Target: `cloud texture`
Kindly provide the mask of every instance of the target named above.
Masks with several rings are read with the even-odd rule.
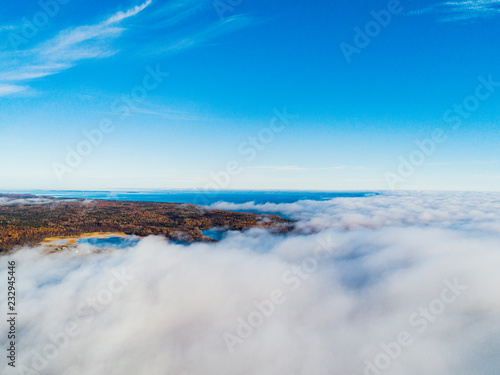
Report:
[[[419,15],[417,14],[437,14],[443,22],[456,21],[460,21],[481,18],[486,18],[498,16],[500,15],[500,0],[460,0],[458,1],[452,1],[438,2],[426,8],[415,11],[409,14]]]
[[[0,206],[3,205],[9,206],[12,205],[25,205],[44,204],[48,204],[53,203],[53,199],[43,198],[18,198],[4,197],[0,197]]]
[[[273,235],[263,230],[228,233],[220,243],[183,245],[168,243],[160,237],[146,237],[133,248],[95,255],[90,248],[47,256],[39,249],[25,249],[2,259],[0,274],[5,275],[7,259],[16,259],[18,263],[19,317],[18,365],[23,365],[25,373],[76,374],[96,375],[107,374],[208,374],[409,374],[474,375],[496,373],[500,368],[497,350],[500,345],[500,294],[498,290],[500,259],[500,196],[496,194],[464,193],[414,193],[361,198],[340,198],[322,202],[304,201],[293,204],[267,205],[217,203],[217,208],[250,209],[279,212],[299,220],[297,234]],[[0,371],[6,374],[23,374],[7,366]],[[5,312],[6,298],[2,292],[0,302]],[[2,325],[1,340],[7,335],[6,328]]]

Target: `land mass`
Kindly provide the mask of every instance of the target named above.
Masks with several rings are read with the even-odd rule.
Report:
[[[78,236],[88,233],[121,233],[143,237],[150,235],[163,235],[169,239],[191,242],[198,241],[216,241],[203,235],[201,231],[215,228],[227,230],[242,230],[254,227],[261,227],[280,232],[288,232],[294,222],[275,215],[254,214],[210,209],[190,204],[98,200],[66,199],[19,194],[0,194],[0,252],[6,252],[21,246],[36,245],[48,238]]]

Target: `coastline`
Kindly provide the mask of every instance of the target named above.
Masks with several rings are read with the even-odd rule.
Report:
[[[133,235],[140,237],[152,235],[162,235],[171,240],[186,242],[211,242],[217,241],[204,235],[203,231],[215,228],[224,228],[224,230],[243,230],[258,227],[280,232],[287,232],[292,229],[294,221],[283,218],[277,215],[228,211],[189,204],[162,202],[150,202],[106,200],[84,201],[80,199],[71,199],[51,198],[48,203],[29,196],[2,194],[7,204],[0,205],[0,221],[4,223],[0,228],[0,252],[4,253],[23,246],[47,245],[56,249],[75,245],[82,238],[104,238],[113,236],[122,237]]]

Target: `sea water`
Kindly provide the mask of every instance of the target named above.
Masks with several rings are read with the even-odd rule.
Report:
[[[256,204],[273,203],[277,204],[282,203],[293,203],[302,200],[314,200],[318,201],[341,197],[362,197],[376,195],[376,192],[329,192],[285,191],[217,191],[183,190],[143,191],[58,191],[49,190],[45,191],[37,190],[31,191],[15,192],[21,193],[52,196],[60,198],[75,198],[129,201],[166,202],[210,205],[217,202],[226,202],[238,204],[253,202]]]

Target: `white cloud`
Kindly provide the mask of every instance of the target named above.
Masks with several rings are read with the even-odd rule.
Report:
[[[497,221],[496,211],[500,210],[500,196],[496,193],[478,193],[466,192],[462,193],[402,192],[398,194],[382,194],[367,198],[336,198],[326,201],[312,201],[308,200],[287,204],[256,204],[252,202],[241,204],[222,202],[212,204],[209,208],[232,210],[247,210],[280,213],[295,219],[300,220],[297,227],[305,231],[314,231],[331,228],[344,229],[367,228],[375,229],[390,226],[403,226],[414,225],[447,228],[458,226],[463,229],[468,228],[473,229]]]
[[[462,1],[450,1],[438,3],[426,8],[414,11],[410,13],[414,15],[425,14],[438,14],[442,21],[457,21],[485,17],[491,17],[500,15],[500,0],[464,0]]]
[[[60,199],[55,201],[53,198],[39,197],[18,198],[10,197],[0,197],[0,206],[23,205],[47,204],[54,204],[71,201],[76,201],[72,199],[66,199],[62,200]]]
[[[54,74],[60,71],[71,67],[71,65],[64,63],[56,64],[52,63],[50,64],[38,65],[26,66],[16,71],[12,71],[0,73],[0,81],[28,81],[33,79],[40,78]]]
[[[126,19],[136,15],[152,3],[148,1],[125,12],[119,12],[111,16],[104,21],[96,24],[81,26],[64,30],[54,37],[38,45],[31,49],[18,52],[15,57],[11,59],[11,66],[0,75],[0,81],[16,81],[22,83],[35,79],[55,74],[72,67],[79,61],[87,59],[110,57],[118,51],[111,46],[111,42],[122,34],[125,28],[114,26]]]
[[[311,167],[289,166],[257,166],[245,167],[245,169],[264,169],[280,171],[305,171],[328,170],[334,170],[357,169],[364,169],[364,167],[358,166],[349,166],[345,165],[343,166],[320,167]]]
[[[168,35],[164,40],[165,46],[159,49],[156,45],[153,53],[173,54],[181,52],[192,48],[198,46],[222,35],[239,30],[248,26],[255,21],[250,17],[245,15],[235,15],[211,23],[196,27],[188,24],[189,31],[183,31],[183,33],[172,36]]]
[[[21,205],[42,204],[47,204],[52,202],[54,201],[50,199],[38,198],[34,198],[18,199],[14,198],[0,197],[0,206]]]
[[[105,23],[107,25],[120,22],[122,20],[136,15],[143,10],[148,6],[151,4],[152,0],[147,0],[146,2],[141,5],[138,5],[131,9],[125,12],[119,12],[109,18]]]
[[[26,87],[17,85],[1,84],[0,82],[0,97],[3,96],[5,96],[17,93],[24,91],[28,88]]]
[[[16,26],[12,25],[1,25],[0,27],[0,31],[9,30],[13,30],[17,28]]]
[[[224,34],[235,31],[249,25],[254,20],[244,15],[238,15],[227,17],[223,20],[212,21],[213,17],[206,18],[208,12],[212,15],[216,14],[211,1],[173,1],[154,8],[150,6],[153,0],[149,0],[128,10],[118,12],[98,23],[70,28],[61,31],[55,37],[40,43],[31,49],[18,51],[14,55],[4,54],[7,64],[0,76],[0,81],[18,82],[20,86],[31,80],[52,75],[75,66],[80,61],[90,59],[97,59],[110,57],[120,52],[120,47],[114,43],[128,29],[120,25],[126,20],[136,16],[148,7],[152,8],[149,13],[141,17],[142,28],[137,28],[136,38],[141,39],[140,48],[151,54],[173,54],[192,48]],[[164,35],[160,41],[157,37],[152,41],[150,32],[145,32],[145,25],[149,31],[153,29],[156,35]],[[8,95],[7,90],[4,95]]]
[[[407,332],[413,340],[382,373],[387,375],[404,374],[478,375],[497,373],[500,366],[496,348],[500,345],[500,299],[498,293],[500,258],[500,198],[499,194],[445,193],[409,193],[395,196],[383,195],[364,198],[341,198],[323,202],[304,201],[293,204],[252,206],[257,209],[284,212],[298,219],[302,234],[274,235],[262,230],[230,233],[218,244],[175,245],[157,237],[144,238],[136,247],[110,253],[85,255],[89,248],[80,248],[80,252],[43,255],[36,250],[22,250],[10,257],[18,260],[19,304],[22,308],[22,318],[18,322],[18,331],[22,338],[18,346],[18,366],[31,364],[37,353],[45,357],[44,350],[52,355],[41,372],[55,375],[176,374],[362,374],[367,362],[373,362],[382,351],[381,344],[396,340],[401,331]],[[230,354],[223,338],[225,332],[236,334],[239,316],[245,320],[256,310],[255,303],[267,300],[276,288],[283,292],[285,300]],[[451,302],[443,303],[444,309],[437,314],[446,280],[466,286]],[[112,271],[124,271],[132,278],[118,291],[109,294],[109,286],[120,287]],[[316,269],[304,268],[321,247],[329,251],[330,256],[318,262]],[[73,319],[79,332],[66,340],[60,334]],[[50,351],[52,339],[62,345],[58,352]],[[5,306],[6,296],[1,294],[0,305]],[[408,319],[416,313],[420,323]],[[3,325],[0,334],[5,338],[7,328]],[[2,373],[13,373],[5,364]],[[3,274],[7,263],[3,261],[0,267]],[[423,307],[429,319],[421,317]],[[449,289],[444,295],[452,298]]]

